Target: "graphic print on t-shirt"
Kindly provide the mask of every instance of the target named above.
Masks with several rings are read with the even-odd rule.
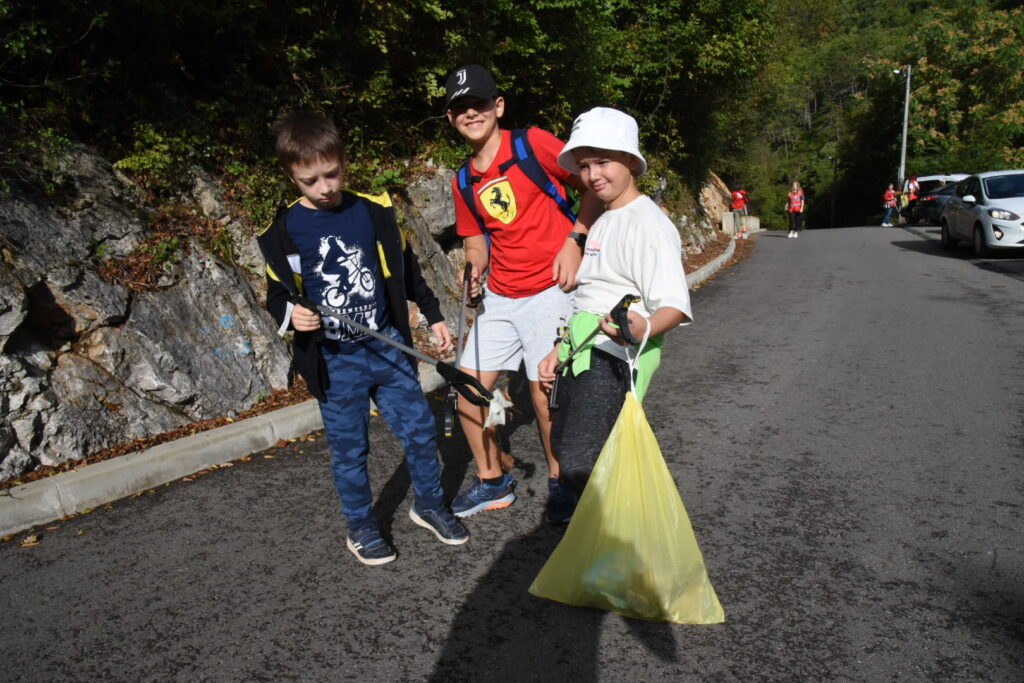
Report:
[[[320,260],[315,267],[322,279],[322,299],[325,304],[341,309],[347,317],[372,329],[377,330],[377,305],[376,280],[373,270],[369,266],[373,263],[358,244],[350,246],[337,236],[331,235],[320,238],[319,249]],[[329,339],[350,342],[369,336],[364,333],[341,325],[340,321],[332,317],[324,317],[325,336]]]
[[[507,225],[515,219],[517,214],[516,199],[507,176],[502,176],[482,185],[478,193],[482,205],[489,215]]]

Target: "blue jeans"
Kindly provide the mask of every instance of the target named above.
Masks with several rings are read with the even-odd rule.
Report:
[[[890,218],[896,211],[896,207],[889,206],[885,208],[885,212],[882,223],[890,223]]]
[[[440,484],[440,463],[436,441],[436,424],[414,370],[403,352],[377,339],[372,338],[356,346],[351,353],[325,353],[324,358],[330,382],[320,409],[332,455],[331,468],[342,511],[348,522],[350,531],[375,526],[376,520],[372,514],[372,496],[367,469],[369,413],[371,397],[403,446],[418,510],[435,509],[443,504],[443,494]],[[400,334],[391,326],[383,332],[397,341],[402,341]]]

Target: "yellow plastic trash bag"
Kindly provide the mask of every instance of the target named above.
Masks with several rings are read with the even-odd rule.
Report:
[[[564,537],[530,587],[530,594],[568,604],[610,610],[627,617],[682,623],[723,623],[725,615],[706,573],[703,559],[681,498],[641,406],[630,392],[592,473]]]

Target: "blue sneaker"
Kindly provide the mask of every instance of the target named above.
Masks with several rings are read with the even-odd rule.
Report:
[[[373,566],[386,564],[395,560],[397,556],[395,550],[385,541],[376,527],[370,527],[354,531],[350,531],[347,538],[347,547],[356,557],[359,561],[366,565]]]
[[[556,478],[548,478],[548,496],[546,504],[545,516],[548,523],[554,525],[566,524],[572,519],[578,500],[576,494],[570,489],[564,485]]]
[[[418,510],[414,504],[409,511],[409,516],[413,522],[420,526],[431,530],[441,542],[451,545],[460,545],[466,543],[469,539],[469,533],[446,506],[442,506],[434,510]]]
[[[514,490],[516,482],[508,473],[503,475],[502,483],[494,486],[486,484],[478,478],[476,482],[464,493],[459,495],[453,502],[451,508],[456,517],[466,517],[485,510],[505,508],[513,503],[517,499]]]

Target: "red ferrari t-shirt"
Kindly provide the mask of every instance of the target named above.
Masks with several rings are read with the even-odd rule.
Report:
[[[553,285],[552,270],[554,259],[564,244],[572,225],[553,200],[549,197],[514,164],[504,172],[500,171],[501,164],[512,158],[510,130],[502,130],[501,146],[489,169],[472,168],[472,174],[480,179],[473,186],[478,209],[490,236],[490,270],[488,288],[506,297],[520,298],[541,292]],[[526,134],[535,156],[549,176],[556,180],[556,185],[564,195],[563,183],[573,175],[558,165],[557,156],[565,145],[557,137],[541,129],[531,127]],[[461,197],[456,178],[452,180],[455,199],[457,234],[464,237],[482,234],[478,222]]]

